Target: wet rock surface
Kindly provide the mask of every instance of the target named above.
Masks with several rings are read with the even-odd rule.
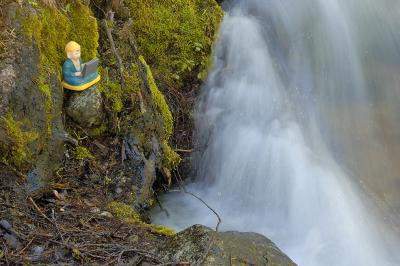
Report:
[[[152,198],[153,194],[153,190],[152,186],[156,178],[156,170],[158,162],[157,159],[157,155],[159,152],[159,146],[158,142],[156,138],[152,138],[150,147],[149,148],[149,155],[140,150],[140,146],[138,137],[131,133],[124,142],[124,146],[125,158],[124,162],[131,175],[131,180],[133,184],[134,191],[137,196],[136,201],[137,207],[148,207],[148,201]]]
[[[202,265],[258,265],[291,266],[296,264],[278,248],[275,244],[265,237],[259,234],[254,233],[226,232],[216,232],[204,226],[198,225],[194,225],[178,234],[167,242],[159,251],[164,257],[166,261],[182,262],[183,261],[193,263],[202,259],[203,254],[205,254],[211,241],[214,241],[209,252]]]

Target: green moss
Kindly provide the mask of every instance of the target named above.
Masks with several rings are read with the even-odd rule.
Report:
[[[77,146],[74,153],[74,158],[78,160],[86,160],[84,159],[93,160],[95,158],[92,154],[87,148],[81,146]]]
[[[99,127],[93,128],[88,130],[89,135],[93,137],[99,136],[106,132],[107,130],[107,125],[103,123],[103,125],[102,123]]]
[[[140,60],[146,68],[147,74],[150,80],[148,80],[153,99],[154,102],[163,119],[164,125],[164,136],[162,139],[162,143],[164,163],[168,168],[172,169],[177,167],[181,161],[180,156],[172,150],[172,148],[168,145],[168,141],[173,132],[173,118],[167,103],[163,94],[159,90],[156,84],[150,68],[143,57],[144,56],[140,56]]]
[[[131,17],[135,20],[133,28],[136,38],[142,54],[147,58],[157,77],[161,78],[171,86],[181,86],[186,78],[191,75],[203,72],[206,68],[211,49],[218,27],[224,13],[215,0],[150,0],[146,1],[138,0],[126,0],[125,3],[131,8]]]
[[[112,201],[112,202],[107,205],[109,206],[107,206],[113,215],[119,219],[126,220],[137,223],[141,222],[140,217],[131,207],[123,203],[115,201]]]
[[[25,131],[22,129],[23,123],[15,120],[11,114],[6,114],[8,115],[0,117],[0,128],[4,129],[7,136],[10,140],[4,139],[0,140],[0,150],[4,151],[0,158],[1,160],[14,164],[12,165],[20,166],[24,163],[29,161],[32,155],[29,150],[28,145],[34,141],[38,138],[38,133],[30,131]]]
[[[168,236],[174,236],[176,232],[172,229],[162,225],[147,224],[141,221],[140,217],[130,206],[120,202],[112,201],[107,206],[111,213],[117,218],[127,223],[137,225],[145,229],[157,234]]]
[[[99,37],[97,20],[92,14],[91,10],[87,6],[82,4],[78,1],[76,1],[70,5],[68,14],[70,15],[71,25],[70,39],[78,42],[81,46],[82,53],[83,59],[89,60],[97,56],[98,41]]]
[[[112,107],[113,111],[117,113],[121,112],[123,107],[122,98],[122,92],[120,84],[110,82],[108,86],[108,90],[107,90],[106,94],[110,99],[112,102]]]
[[[125,118],[131,115],[132,111],[132,104],[130,101],[134,95],[136,95],[140,89],[140,83],[138,73],[138,69],[137,65],[132,65],[131,67],[124,70],[124,76],[125,86],[123,89],[119,83],[114,81],[108,81],[109,72],[108,74],[108,69],[100,68],[100,74],[104,77],[97,86],[98,88],[106,99],[106,103],[114,113],[119,114],[123,112],[128,105],[130,108],[130,113],[125,113],[122,115],[126,115]]]
[[[138,65],[132,63],[129,71],[125,71],[124,75],[124,79],[126,84],[127,90],[130,92],[138,93],[140,90],[141,83],[140,81],[139,74],[138,73],[139,69]]]
[[[98,40],[99,36],[97,30],[97,20],[93,17],[89,8],[78,1],[70,4],[69,12],[65,13],[58,9],[46,6],[41,6],[37,7],[37,13],[33,14],[28,11],[23,11],[20,17],[22,24],[22,30],[28,41],[35,40],[39,47],[41,59],[40,66],[43,74],[60,73],[62,63],[66,60],[65,46],[68,41],[73,40],[77,42],[81,45],[82,53],[82,57],[90,59],[97,55]]]
[[[179,165],[181,161],[181,157],[170,147],[166,141],[164,141],[162,142],[163,154],[163,160],[164,165],[170,169],[174,169]]]
[[[171,237],[175,235],[176,233],[174,229],[168,227],[163,225],[149,224],[143,224],[141,225],[150,231],[156,234],[163,235],[169,237]]]
[[[159,90],[154,79],[152,72],[149,66],[146,62],[143,56],[139,56],[141,57],[139,58],[142,63],[146,68],[147,74],[149,78],[149,80],[148,80],[153,99],[155,104],[162,116],[164,124],[164,129],[165,133],[164,138],[168,140],[172,134],[173,130],[173,118],[167,103],[164,96]]]

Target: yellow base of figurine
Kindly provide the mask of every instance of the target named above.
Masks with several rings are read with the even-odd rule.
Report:
[[[77,91],[82,91],[92,86],[101,80],[100,74],[97,78],[90,82],[82,85],[74,86],[69,84],[64,81],[62,81],[62,86],[67,89]]]

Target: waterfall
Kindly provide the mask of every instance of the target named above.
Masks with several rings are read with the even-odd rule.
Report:
[[[269,237],[299,265],[400,265],[398,234],[397,226],[400,222],[400,198],[396,193],[400,187],[400,127],[397,122],[400,118],[400,37],[399,28],[400,2],[392,0],[279,0],[238,0],[229,2],[214,55],[214,63],[203,89],[196,110],[196,135],[198,151],[195,156],[196,175],[187,186],[189,190],[198,194],[222,215],[222,230],[256,231]],[[171,215],[168,219],[162,212],[153,215],[154,222],[164,223],[180,229],[196,223],[214,226],[217,219],[199,201],[182,194],[168,194],[162,198]]]

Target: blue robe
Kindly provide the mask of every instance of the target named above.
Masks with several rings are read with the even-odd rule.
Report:
[[[67,59],[64,63],[62,69],[63,80],[68,84],[74,86],[78,86],[86,84],[93,81],[94,80],[98,77],[98,73],[97,72],[90,74],[85,77],[75,76],[75,73],[82,71],[82,67],[81,65],[79,71],[77,70],[76,69],[71,59]],[[80,60],[80,64],[82,65],[84,60],[80,59]]]

